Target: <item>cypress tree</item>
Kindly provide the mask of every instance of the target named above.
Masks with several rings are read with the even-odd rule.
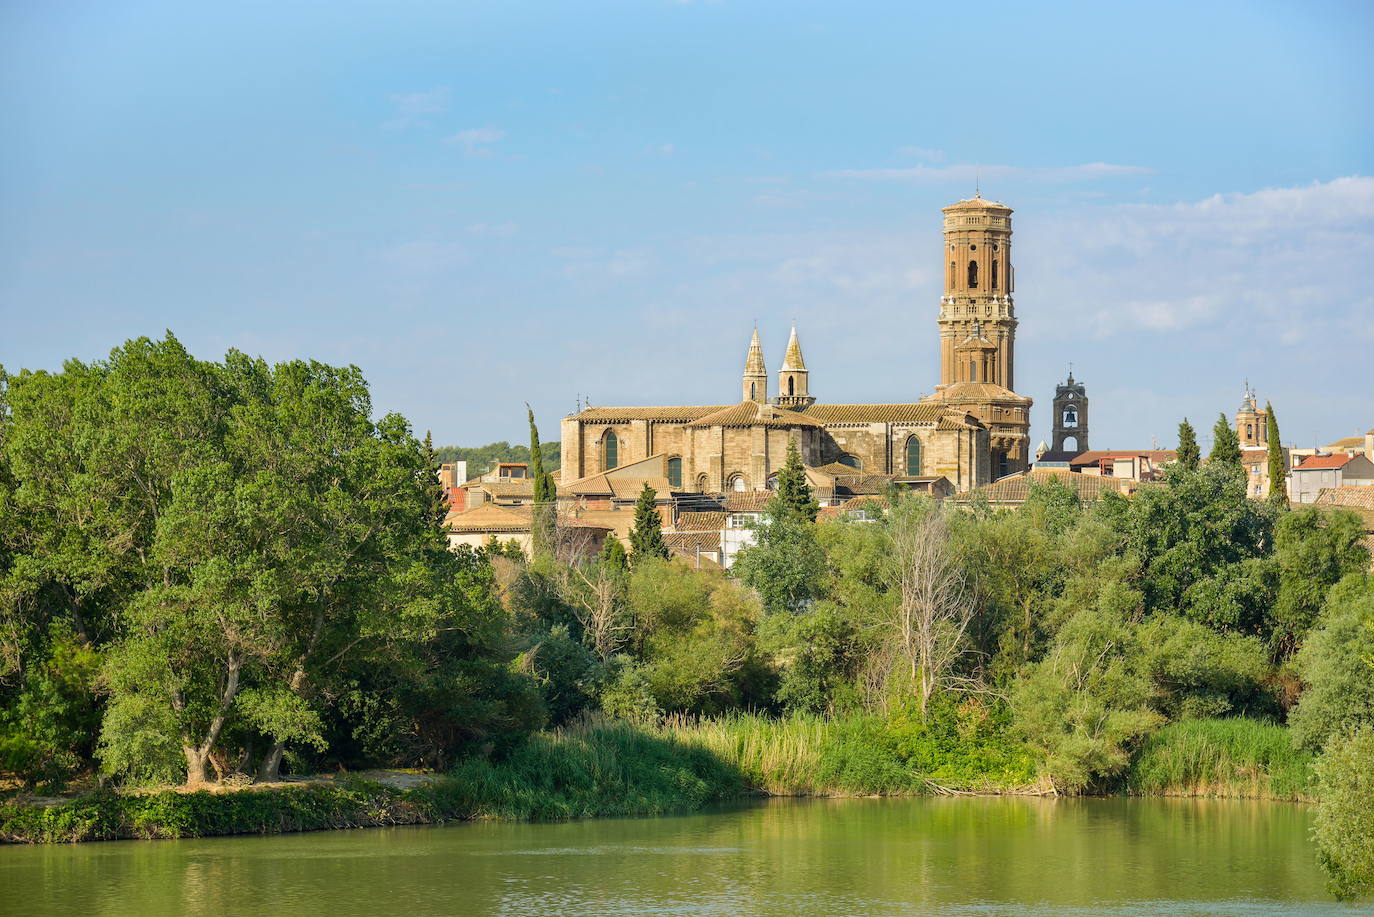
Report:
[[[633,528],[630,534],[632,563],[637,563],[646,558],[654,558],[669,559],[670,553],[662,534],[662,519],[656,506],[657,492],[646,481],[635,504]]]
[[[527,402],[527,412],[530,431],[530,474],[533,484],[533,502],[531,530],[532,554],[537,558],[550,552],[554,541],[556,513],[556,489],[551,474],[545,473],[539,435],[532,410]]]
[[[431,431],[427,431],[423,446],[425,458],[425,473],[429,476],[426,480],[427,486],[431,493],[430,502],[427,515],[435,525],[442,525],[450,509],[449,496],[438,477],[440,466],[433,444]]]
[[[1271,503],[1278,507],[1286,508],[1288,504],[1286,481],[1286,472],[1283,452],[1280,442],[1280,433],[1275,414],[1271,404],[1266,403],[1267,420],[1266,425],[1266,435],[1268,446],[1267,460],[1268,464],[1269,493],[1268,498]]]
[[[1200,450],[1197,442],[1195,429],[1185,416],[1178,429],[1178,438],[1177,461],[1180,466],[1188,470],[1197,470],[1200,462]]]
[[[1209,465],[1232,467],[1238,471],[1243,470],[1241,451],[1237,434],[1224,414],[1220,414],[1213,430],[1213,445],[1208,459]]]
[[[814,522],[818,512],[818,507],[807,481],[804,468],[795,441],[789,440],[785,462],[777,477],[777,490],[774,499],[785,512],[808,522]]]

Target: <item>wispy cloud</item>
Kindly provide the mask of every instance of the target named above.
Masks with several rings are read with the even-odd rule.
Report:
[[[1020,167],[1016,166],[961,164],[938,167],[918,165],[912,167],[838,170],[825,173],[827,177],[887,181],[971,183],[979,178],[1022,179],[1054,183],[1063,183],[1126,176],[1150,175],[1153,171],[1147,167],[1096,162],[1064,167]]]
[[[481,157],[494,155],[494,151],[490,149],[490,145],[502,140],[507,134],[504,130],[489,126],[483,126],[462,131],[446,139],[446,143],[460,147],[466,156]]]
[[[446,112],[450,106],[451,92],[448,87],[438,87],[431,90],[421,92],[394,94],[390,97],[395,107],[395,116],[383,124],[388,129],[397,130],[413,127],[430,125],[427,116]]]

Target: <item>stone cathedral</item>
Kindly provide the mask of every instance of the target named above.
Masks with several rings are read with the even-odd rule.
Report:
[[[933,394],[917,402],[887,404],[828,404],[813,391],[797,331],[793,328],[772,392],[757,328],[747,350],[738,403],[700,406],[588,407],[562,420],[561,494],[599,491],[582,485],[620,468],[614,478],[663,480],[674,493],[717,493],[768,489],[784,461],[789,440],[795,442],[811,475],[888,477],[897,484],[928,484],[942,477],[960,492],[1027,468],[1031,399],[1013,393],[1016,320],[1012,296],[1015,276],[1011,256],[1011,208],[976,196],[944,208],[944,289],[938,316],[940,347],[939,382]]]

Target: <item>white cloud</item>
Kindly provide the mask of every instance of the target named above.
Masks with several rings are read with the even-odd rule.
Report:
[[[387,129],[403,129],[411,127],[428,125],[427,115],[443,113],[449,109],[451,92],[448,87],[438,87],[429,91],[399,94],[394,94],[390,97],[395,107],[395,117],[384,124]]]
[[[446,143],[462,147],[465,155],[477,157],[494,155],[489,145],[498,142],[506,136],[505,131],[495,127],[486,126],[462,131],[446,139]]]
[[[666,156],[671,156],[675,151],[675,146],[671,143],[668,143],[658,146],[658,152]]]
[[[983,165],[963,164],[938,167],[919,165],[913,167],[839,170],[826,173],[828,177],[887,181],[972,183],[981,178],[1020,179],[1056,183],[1067,183],[1105,178],[1151,174],[1153,170],[1146,167],[1095,162],[1073,166],[1032,168],[1002,165]]]
[[[1017,257],[1023,289],[1034,279],[1035,296],[1065,319],[1071,318],[1101,337],[1141,331],[1180,331],[1218,324],[1259,331],[1296,343],[1332,332],[1345,320],[1344,333],[1362,333],[1356,316],[1365,314],[1364,335],[1374,329],[1374,297],[1359,279],[1360,265],[1374,263],[1374,178],[1345,178],[1301,187],[1215,195],[1200,201],[1165,205],[1128,204],[1081,211],[1047,220],[1020,248]]]

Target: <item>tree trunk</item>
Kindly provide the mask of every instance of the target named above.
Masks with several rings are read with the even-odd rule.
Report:
[[[187,766],[187,774],[184,786],[188,788],[201,788],[210,782],[208,773],[209,765],[209,754],[202,752],[201,747],[183,745],[183,751]]]
[[[284,742],[276,741],[262,760],[254,783],[261,783],[277,782],[280,778],[280,765],[284,751]]]

